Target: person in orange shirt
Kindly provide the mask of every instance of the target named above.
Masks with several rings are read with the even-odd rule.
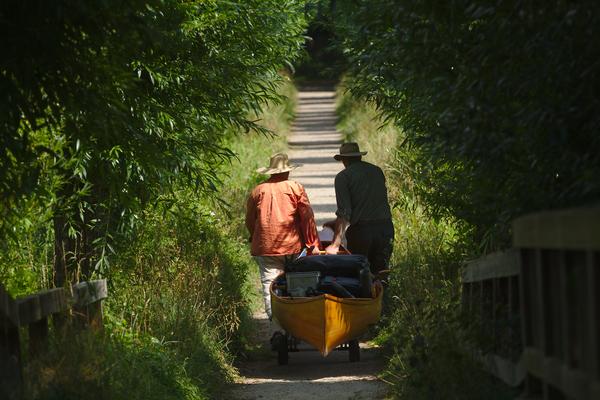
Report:
[[[265,309],[267,315],[272,322],[270,294],[269,290],[271,283],[284,269],[286,261],[296,258],[304,247],[318,251],[320,245],[313,211],[306,193],[302,185],[289,179],[289,173],[302,165],[290,165],[286,153],[278,153],[271,157],[269,167],[256,169],[258,173],[271,175],[269,179],[254,188],[247,200],[245,224],[250,234],[251,246],[251,253],[259,265]],[[271,330],[275,331],[276,325],[272,323]]]

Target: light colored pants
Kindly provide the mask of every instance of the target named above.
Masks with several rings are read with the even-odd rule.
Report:
[[[269,288],[272,282],[279,274],[283,273],[286,260],[293,260],[299,255],[294,254],[292,255],[270,256],[254,256],[255,259],[259,266],[260,275],[262,287],[262,293],[265,307],[265,311],[269,319],[272,320],[271,300]]]

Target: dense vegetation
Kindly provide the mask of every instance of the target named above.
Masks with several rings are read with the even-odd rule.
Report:
[[[484,249],[500,248],[508,244],[511,218],[535,210],[583,204],[599,200],[600,192],[597,176],[600,171],[599,102],[596,93],[599,83],[599,48],[594,45],[600,37],[600,27],[595,23],[600,7],[596,1],[567,2],[558,0],[540,3],[492,0],[437,2],[432,0],[404,1],[379,0],[378,1],[337,1],[337,37],[348,60],[352,92],[373,101],[386,117],[394,119],[406,135],[404,146],[413,148],[405,164],[414,180],[414,188],[432,216],[451,218],[462,223],[474,241]]]
[[[242,231],[229,221],[238,219],[237,204],[258,176],[246,174],[282,145],[270,137],[269,130],[284,131],[289,123],[292,95],[281,107],[274,104],[283,100],[280,70],[292,61],[304,40],[304,4],[299,1],[249,1],[241,2],[152,0],[127,2],[107,1],[93,4],[43,1],[3,2],[0,6],[0,29],[4,54],[0,63],[2,150],[0,157],[0,280],[14,296],[95,277],[109,277],[109,298],[105,305],[105,335],[57,336],[45,357],[27,365],[30,398],[187,398],[194,399],[214,397],[233,376],[231,355],[245,346],[244,322],[251,302],[249,283],[253,268]],[[284,94],[291,94],[290,82],[284,82]]]

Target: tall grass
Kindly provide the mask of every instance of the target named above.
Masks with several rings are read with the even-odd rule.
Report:
[[[375,106],[353,97],[342,86],[338,90],[338,112],[340,119],[338,126],[346,140],[358,141],[361,148],[369,152],[364,159],[382,167],[386,176],[395,230],[395,241],[389,283],[386,289],[385,312],[377,340],[381,344],[388,359],[382,378],[389,383],[395,399],[497,399],[510,398],[510,392],[487,375],[467,349],[472,337],[460,321],[459,297],[460,293],[459,271],[470,247],[463,240],[464,236],[458,226],[447,220],[435,220],[429,217],[425,207],[412,191],[413,174],[418,173],[409,161],[414,157],[413,150],[405,145],[402,130],[392,121],[382,121]]]

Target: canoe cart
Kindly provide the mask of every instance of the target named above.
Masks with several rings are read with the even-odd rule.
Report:
[[[324,357],[337,348],[349,351],[349,360],[353,362],[361,360],[358,338],[380,319],[382,306],[383,287],[378,280],[373,281],[367,258],[361,255],[339,254],[337,255],[314,255],[301,257],[285,266],[285,272],[273,281],[270,290],[273,316],[287,333],[280,337],[275,346],[278,353],[279,365],[288,363],[288,351],[293,350],[298,339],[308,343],[320,351]]]

